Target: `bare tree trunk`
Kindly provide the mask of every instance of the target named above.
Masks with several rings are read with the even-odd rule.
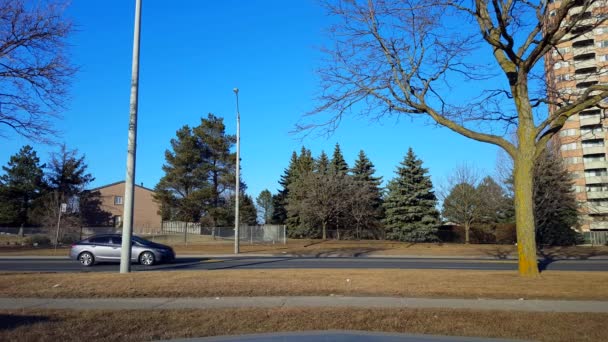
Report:
[[[465,244],[469,244],[470,242],[470,226],[469,222],[465,222]]]
[[[327,239],[326,230],[326,225],[327,225],[325,221],[323,221],[322,224],[322,239],[325,240]]]
[[[519,264],[519,275],[526,277],[535,277],[539,276],[539,271],[537,262],[534,217],[533,190],[533,161],[532,157],[525,154],[525,149],[520,149],[519,155],[515,158],[514,169],[515,201],[515,207],[517,235],[517,241]]]

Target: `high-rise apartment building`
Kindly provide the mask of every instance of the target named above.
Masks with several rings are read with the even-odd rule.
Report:
[[[600,105],[584,110],[569,118],[555,139],[567,169],[573,174],[576,197],[580,207],[583,230],[608,230],[608,101],[604,100]],[[586,1],[577,1],[577,5],[569,11],[566,24],[576,18],[577,24],[569,35],[572,39],[559,45],[545,57],[546,74],[550,98],[563,103],[579,95],[594,84],[608,84],[608,1],[595,1],[589,6],[582,6]],[[555,1],[549,5],[549,21],[561,4],[561,1]],[[549,111],[554,112],[558,107],[551,104]]]

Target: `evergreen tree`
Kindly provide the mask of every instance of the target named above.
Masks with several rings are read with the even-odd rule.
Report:
[[[258,224],[257,217],[257,210],[254,204],[252,197],[247,194],[242,192],[239,201],[239,215],[240,225],[249,226],[254,226]],[[234,210],[235,206],[235,196],[231,195],[228,201],[226,201],[225,207],[227,210],[226,222],[222,222],[222,226],[234,227],[235,214]]]
[[[7,165],[2,167],[5,174],[0,177],[0,224],[15,226],[23,226],[28,225],[30,213],[33,203],[41,194],[44,189],[43,172],[45,165],[41,165],[38,156],[31,146],[27,145],[20,149],[19,153],[12,155]]]
[[[250,226],[254,226],[258,224],[257,215],[257,210],[254,204],[252,197],[246,194],[243,194],[239,202],[240,212],[240,220],[242,224]]]
[[[384,216],[382,193],[381,185],[382,177],[374,177],[375,169],[373,163],[368,159],[363,150],[361,150],[356,161],[351,171],[353,181],[356,187],[353,196],[353,200],[349,214],[354,220],[355,231],[357,238],[361,238],[361,232],[363,228],[373,231],[378,230],[382,225],[382,220]]]
[[[388,239],[417,242],[430,241],[436,240],[436,231],[439,224],[439,214],[435,207],[437,202],[430,177],[426,174],[428,170],[422,167],[422,161],[416,158],[410,147],[404,160],[400,164],[396,171],[397,176],[388,183],[388,193],[384,205],[386,210],[385,227]]]
[[[266,190],[261,191],[257,198],[256,197],[256,202],[261,212],[261,216],[263,219],[263,223],[266,224],[270,223],[273,215],[273,196],[269,190],[265,189]]]
[[[202,118],[199,126],[192,128],[185,126],[176,132],[176,138],[171,140],[172,149],[165,152],[166,164],[162,165],[165,174],[157,185],[155,198],[161,206],[161,214],[173,219],[191,222],[199,222],[203,217],[206,223],[216,225],[225,223],[228,218],[230,209],[227,204],[228,191],[234,188],[236,155],[229,150],[235,142],[235,137],[226,133],[222,118],[217,117],[212,114],[208,114],[207,118]]]
[[[573,188],[573,181],[569,173],[565,168],[560,158],[548,148],[537,160],[534,170],[534,200],[536,235],[536,241],[539,246],[548,245],[573,245],[581,242],[580,234],[575,230],[578,226],[578,210]]]
[[[348,171],[349,167],[344,158],[339,145],[340,144],[336,143],[329,168],[330,172],[332,172],[336,174],[340,174],[345,175]]]
[[[322,151],[318,159],[316,160],[315,165],[315,172],[316,172],[320,174],[326,174],[329,172],[330,168],[330,162],[327,155],[324,151]]]
[[[203,208],[202,204],[203,192],[208,189],[205,171],[201,166],[203,158],[201,151],[201,147],[189,126],[185,125],[176,132],[176,138],[171,139],[171,150],[165,150],[165,163],[162,168],[165,173],[155,188],[155,198],[161,206],[161,212],[168,216],[162,219],[177,220],[191,222],[199,222]]]
[[[295,178],[297,164],[298,160],[298,156],[296,152],[292,152],[290,161],[279,181],[281,188],[276,195],[273,196],[273,202],[272,200],[273,208],[272,218],[271,222],[274,224],[285,224],[287,219],[287,211],[286,207],[289,190],[289,185]]]
[[[306,193],[305,189],[307,185],[305,181],[306,177],[314,171],[315,163],[310,150],[302,147],[300,154],[297,159],[296,166],[293,179],[289,186],[289,191],[286,203],[288,216],[286,221],[288,236],[310,236],[316,234],[312,232],[319,231],[315,223],[307,220],[302,220],[301,213],[301,206],[297,204],[302,202]]]
[[[234,189],[236,178],[235,165],[236,167],[236,154],[230,152],[231,147],[236,143],[236,136],[226,134],[223,119],[209,113],[206,119],[201,119],[200,125],[192,129],[193,133],[198,142],[202,161],[200,168],[204,175],[206,175],[205,180],[208,185],[204,201],[205,205],[204,209],[213,222],[218,222],[221,218],[226,216],[225,203],[226,196],[230,190]],[[246,186],[241,182],[240,187],[240,191],[245,192]]]

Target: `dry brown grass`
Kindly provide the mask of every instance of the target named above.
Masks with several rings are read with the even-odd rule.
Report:
[[[0,341],[67,341],[71,340],[96,341],[134,341],[259,333],[282,331],[298,331],[335,329],[484,337],[526,339],[545,341],[608,341],[608,331],[605,327],[608,320],[608,314],[576,313],[542,313],[430,309],[390,309],[275,308],[271,309],[237,309],[142,311],[97,311],[44,310],[0,311]]]
[[[341,256],[378,255],[394,256],[399,255],[424,256],[452,256],[504,258],[516,256],[516,247],[509,245],[492,245],[425,243],[410,243],[372,240],[366,241],[353,241],[289,240],[286,245],[280,244],[252,245],[241,243],[241,250],[243,254],[262,254],[308,256],[326,256],[337,255]],[[173,246],[178,255],[217,254],[233,254],[233,243],[224,241],[210,241],[206,238],[195,239],[187,244],[175,236],[161,236],[149,239],[163,243],[168,243]],[[595,256],[608,256],[608,246],[578,246],[574,247],[556,247],[545,249],[541,255],[555,258],[577,258],[584,259]],[[56,251],[52,248],[12,247],[0,247],[0,255],[12,256],[27,255],[54,256],[65,256],[69,253],[67,248],[60,248]]]
[[[608,272],[573,272],[547,271],[538,279],[526,279],[519,277],[515,271],[416,270],[299,269],[295,270],[226,270],[204,271],[140,272],[128,274],[104,273],[41,274],[37,273],[20,274],[8,273],[0,274],[0,297],[201,297],[224,296],[276,296],[299,295],[352,295],[420,297],[467,298],[581,299],[608,300]]]

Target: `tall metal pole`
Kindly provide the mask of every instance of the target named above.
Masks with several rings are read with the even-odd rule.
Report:
[[[124,214],[122,237],[120,273],[129,273],[131,268],[131,241],[133,226],[134,188],[134,184],[136,160],[136,142],[137,124],[138,102],[139,64],[140,34],[142,0],[136,0],[133,49],[132,64],[132,72],[130,102],[130,114],[128,138],[128,146],[125,185],[124,208],[123,216]]]
[[[238,99],[238,95],[239,89],[235,87],[233,90],[236,96],[236,110],[237,114],[236,139],[236,175],[235,198],[235,236],[234,253],[237,254],[239,253],[239,243],[240,245],[239,236],[240,221],[239,212],[239,201],[240,193],[239,189],[240,185],[240,116]]]

